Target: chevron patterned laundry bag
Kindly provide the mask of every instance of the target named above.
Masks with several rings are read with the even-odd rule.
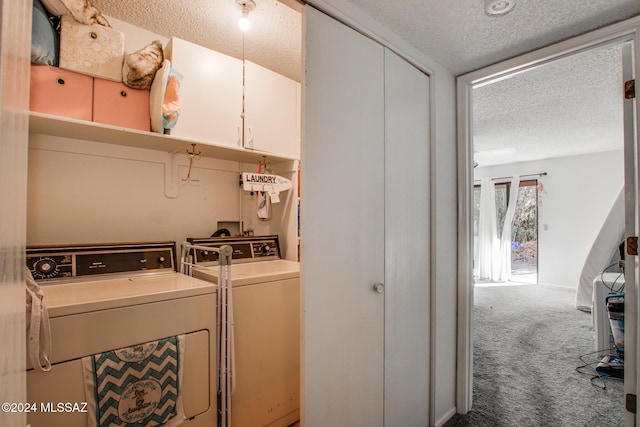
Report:
[[[184,356],[184,336],[177,336],[102,353],[83,358],[85,388],[88,404],[88,419],[90,427],[127,426],[162,427],[176,427],[185,420],[180,391],[180,384],[182,380],[182,364]]]

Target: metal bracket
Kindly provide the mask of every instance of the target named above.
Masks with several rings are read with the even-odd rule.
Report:
[[[636,414],[637,412],[637,395],[633,394],[626,394],[625,397],[625,409],[629,412]]]
[[[219,247],[219,265],[231,265],[232,260],[233,248],[229,245],[224,245]]]
[[[192,151],[187,150],[187,154],[189,158],[189,166],[188,173],[186,178],[182,179],[182,181],[189,183],[196,182],[200,181],[199,180],[191,178],[191,174],[194,161],[195,160],[200,156],[201,152],[196,152],[195,148],[197,144],[193,143],[192,144]]]
[[[636,236],[628,236],[626,240],[626,250],[627,254],[633,256],[637,256],[638,254],[638,237]]]
[[[624,82],[624,89],[625,99],[634,99],[635,97],[635,80],[629,80]]]

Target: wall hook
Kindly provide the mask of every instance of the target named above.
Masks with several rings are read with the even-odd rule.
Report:
[[[192,151],[187,150],[187,154],[189,158],[189,167],[187,177],[182,180],[182,181],[187,182],[199,182],[199,180],[191,178],[191,174],[193,163],[196,158],[196,157],[200,156],[201,152],[196,152],[195,148],[196,144],[192,143]]]
[[[263,160],[262,162],[259,162],[259,167],[260,165],[259,172],[260,173],[271,173],[270,166],[267,162],[267,156],[262,156]]]

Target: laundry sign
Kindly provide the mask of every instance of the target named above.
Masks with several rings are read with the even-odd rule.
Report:
[[[243,189],[246,191],[257,191],[271,193],[277,193],[291,189],[292,185],[291,181],[281,176],[269,174],[247,173],[246,172],[242,174]]]

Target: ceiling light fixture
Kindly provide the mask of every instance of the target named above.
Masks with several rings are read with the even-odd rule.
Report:
[[[242,31],[247,31],[251,28],[251,23],[248,17],[249,13],[255,9],[256,5],[253,0],[236,0],[237,5],[241,9],[242,13],[241,17],[238,23],[239,26]]]
[[[485,11],[486,15],[493,17],[502,16],[508,13],[513,10],[516,5],[516,0],[484,0]]]

